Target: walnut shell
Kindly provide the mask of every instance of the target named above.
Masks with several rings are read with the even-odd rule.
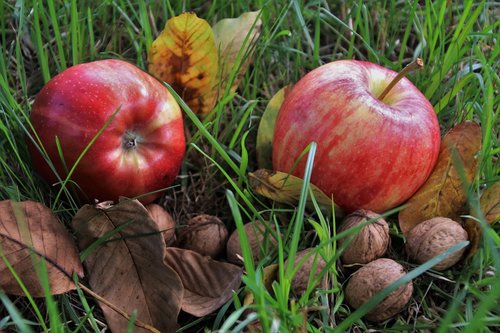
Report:
[[[436,217],[422,222],[411,229],[407,236],[406,251],[410,257],[419,263],[423,263],[429,260],[450,248],[460,242],[468,239],[468,235],[464,228],[458,223],[448,218],[442,217]],[[466,248],[464,248],[452,254],[439,263],[432,267],[436,270],[444,270],[456,264],[461,258]]]
[[[268,246],[272,248],[277,246],[276,233],[271,234],[271,230],[275,232],[276,228],[272,225],[267,226],[263,223],[257,220],[253,222],[245,224],[244,227],[249,243],[254,261],[261,259],[261,246],[264,250]],[[239,265],[243,265],[240,239],[237,230],[234,230],[227,243],[227,259],[232,263]]]
[[[393,260],[385,258],[380,258],[365,265],[352,275],[346,287],[345,292],[346,300],[349,305],[354,308],[358,308],[370,300],[376,294],[406,274],[405,268]],[[402,311],[411,298],[413,291],[413,285],[411,281],[396,289],[364,316],[367,319],[373,321],[382,321],[390,318],[399,312]]]
[[[306,259],[302,265],[298,270],[292,280],[291,284],[293,292],[297,295],[302,295],[307,289],[307,288],[311,274],[312,267],[315,260],[316,260],[315,272],[313,274],[314,277],[318,276],[323,268],[325,267],[326,263],[322,257],[318,254],[313,253]],[[298,266],[301,259],[305,256],[310,252],[315,250],[312,248],[308,248],[297,253],[294,260],[294,266]],[[321,281],[318,282],[314,288],[318,286]]]
[[[166,246],[171,246],[176,240],[175,232],[176,226],[176,222],[168,212],[161,206],[157,204],[149,204],[145,206],[151,217],[156,223],[159,229],[162,234],[166,244]]]
[[[358,263],[365,264],[381,257],[385,254],[390,243],[389,227],[386,221],[379,215],[371,211],[360,209],[347,216],[337,231],[338,233],[354,227],[369,220],[379,218],[374,222],[364,226],[358,233],[341,255],[342,262],[345,264],[353,264]],[[348,240],[350,236],[346,236],[338,241],[338,247]]]
[[[213,258],[217,257],[223,250],[226,244],[228,237],[228,231],[225,225],[218,217],[205,214],[200,214],[188,220],[187,225],[180,229],[179,234],[179,246],[186,249],[192,250],[203,255],[209,256]]]

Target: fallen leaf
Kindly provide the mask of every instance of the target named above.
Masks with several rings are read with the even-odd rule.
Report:
[[[71,277],[74,272],[83,277],[83,270],[74,240],[62,224],[49,208],[38,202],[30,201],[18,202],[5,200],[0,202],[0,289],[6,293],[21,296],[25,294],[11,273],[5,261],[9,263],[20,278],[32,297],[43,297],[45,293],[40,283],[40,277],[37,273],[38,269],[37,265],[41,263],[41,258],[45,259],[51,294],[61,294],[77,288]]]
[[[258,129],[256,143],[256,148],[257,160],[259,168],[272,169],[272,148],[276,118],[283,102],[286,96],[291,89],[292,85],[287,85],[276,93],[270,100],[261,118]]]
[[[491,225],[499,221],[500,217],[500,182],[496,182],[496,183],[489,187],[482,195],[480,201],[480,207],[485,217],[486,222]]]
[[[164,29],[153,43],[148,54],[148,71],[158,78],[170,84],[180,96],[195,113],[204,114],[211,112],[216,101],[216,92],[218,65],[218,55],[213,32],[208,22],[199,18],[193,13],[184,13],[168,20]]]
[[[437,162],[430,176],[424,184],[408,201],[406,207],[399,212],[399,224],[402,231],[405,235],[417,224],[434,217],[447,217],[458,221],[467,201],[466,193],[463,188],[462,181],[458,170],[462,170],[468,183],[472,182],[476,173],[478,161],[476,155],[481,147],[481,127],[475,122],[465,122],[455,126],[443,137]],[[456,152],[461,165],[457,166],[453,158],[452,152]]]
[[[288,204],[294,206],[298,204],[303,183],[302,179],[286,173],[277,171],[272,171],[265,169],[259,169],[254,172],[249,174],[249,183],[254,192],[277,202]],[[315,199],[319,206],[328,210],[331,210],[332,201],[326,194],[313,184],[309,184]],[[310,210],[314,209],[313,203],[309,196],[308,197],[306,205]],[[342,210],[335,204],[335,213],[338,217],[343,215]]]
[[[491,225],[499,221],[500,219],[500,182],[496,182],[495,184],[487,188],[480,198],[480,208],[484,216],[487,223]],[[469,259],[476,254],[482,235],[482,228],[476,220],[470,218],[465,221],[464,227],[468,234],[470,243],[466,257],[466,259]],[[472,215],[477,217],[477,213],[472,212]]]
[[[106,209],[98,209],[89,205],[83,206],[74,217],[72,223],[78,237],[80,249],[86,254],[88,248],[93,249],[84,262],[88,272],[89,283],[93,291],[129,315],[137,310],[137,319],[156,328],[162,332],[174,332],[177,328],[177,320],[183,295],[183,287],[180,279],[173,269],[164,264],[165,242],[156,224],[151,218],[145,207],[136,200],[128,200]],[[102,302],[100,304],[112,332],[125,332],[129,321]],[[146,332],[146,329],[136,327],[135,332]]]
[[[241,283],[242,268],[235,265],[214,260],[207,256],[203,256],[191,250],[170,247],[166,249],[165,263],[173,268],[180,277],[185,289],[184,298],[182,301],[182,310],[196,317],[202,317],[207,315],[218,309],[229,300],[230,300],[233,292],[238,289]]]
[[[232,71],[236,66],[237,74],[231,85],[231,91],[234,92],[237,88],[251,61],[253,47],[260,34],[262,25],[262,21],[260,17],[260,11],[246,12],[237,18],[222,19],[213,26],[213,30],[216,42],[216,47],[219,49],[221,70],[219,70],[218,79],[221,85],[223,91],[225,87],[229,82],[230,76]]]
[[[263,274],[262,281],[263,279],[263,284],[267,291],[271,292],[272,290],[272,286],[273,282],[277,280],[277,276],[279,268],[279,264],[272,264],[263,268]],[[248,291],[245,296],[244,298],[243,305],[249,305],[254,303],[254,296],[252,292]]]

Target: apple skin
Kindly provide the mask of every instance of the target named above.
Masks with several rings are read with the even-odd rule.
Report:
[[[116,200],[121,196],[132,198],[167,187],[172,184],[179,171],[184,155],[186,146],[182,116],[179,105],[165,87],[156,79],[135,66],[124,61],[109,59],[80,64],[67,69],[50,80],[37,95],[30,116],[30,121],[35,131],[61,179],[64,179],[81,154],[100,129],[105,128],[78,164],[70,179],[77,184],[79,196],[86,201],[99,200]],[[60,182],[38,149],[30,141],[29,148],[35,168],[44,179],[51,184]],[[162,193],[155,193],[140,198],[140,202],[147,203],[159,197]],[[67,170],[61,160],[55,138],[59,139]],[[107,127],[105,123],[112,118]]]
[[[397,73],[373,63],[353,60],[339,60],[320,66],[303,77],[286,97],[277,116],[273,142],[273,166],[275,170],[291,173],[302,178],[304,173],[306,157],[293,168],[303,150],[312,142],[318,143],[310,181],[329,195],[333,195],[334,201],[348,213],[358,209],[365,209],[381,213],[401,204],[417,191],[429,176],[436,162],[440,146],[440,129],[436,114],[432,106],[422,93],[406,78],[399,81],[382,101],[377,98]]]

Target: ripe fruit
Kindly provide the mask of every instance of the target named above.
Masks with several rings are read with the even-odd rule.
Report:
[[[117,200],[118,196],[134,197],[165,188],[173,182],[181,165],[185,150],[185,142],[182,117],[178,104],[164,86],[154,78],[133,65],[120,60],[101,60],[70,67],[49,81],[38,94],[32,109],[30,120],[34,130],[55,168],[51,168],[34,145],[30,143],[30,150],[36,170],[51,184],[63,181],[74,165],[78,163],[71,176],[72,182],[76,183],[77,191],[82,198],[88,200]],[[159,192],[140,198],[141,202],[148,203],[161,195]],[[79,157],[101,129],[102,131],[79,162]],[[58,143],[61,149],[59,153]]]
[[[359,230],[347,248],[342,253],[341,257],[343,264],[365,264],[381,257],[385,254],[390,243],[389,227],[386,221],[379,215],[370,211],[364,210],[357,210],[346,217],[336,232],[339,233],[357,226],[367,221],[377,219],[375,222],[366,225]],[[339,239],[338,245],[339,249],[349,237],[349,236]]]
[[[356,309],[366,303],[376,294],[406,274],[404,268],[398,263],[393,260],[385,258],[380,258],[365,265],[352,275],[346,287],[345,294],[347,303],[352,307]],[[410,280],[409,282],[401,286],[391,293],[383,300],[379,303],[369,312],[365,316],[366,319],[374,321],[382,321],[390,318],[402,310],[410,300],[413,292],[413,285]]]
[[[302,159],[294,170],[294,165],[305,148],[313,141],[318,144],[314,163],[311,181],[328,195],[332,195],[336,203],[348,212],[361,208],[381,213],[404,202],[423,184],[432,170],[438,156],[440,143],[440,131],[438,121],[432,106],[422,93],[406,78],[402,78],[382,99],[378,98],[397,73],[372,63],[352,60],[341,60],[324,65],[310,72],[299,81],[285,99],[277,116],[273,145],[273,165],[275,170],[289,172],[299,177],[303,176],[306,159]]]
[[[464,228],[458,223],[448,218],[442,217],[436,217],[422,222],[411,229],[407,237],[406,250],[409,256],[419,263],[424,263],[462,241],[468,240],[468,235]],[[452,254],[439,263],[432,267],[436,270],[444,270],[456,264],[461,258],[466,248],[464,248]]]

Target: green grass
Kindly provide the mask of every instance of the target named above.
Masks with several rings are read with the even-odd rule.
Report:
[[[109,0],[103,1],[18,1],[0,2],[0,186],[0,199],[37,200],[52,208],[66,225],[81,204],[66,189],[62,192],[52,189],[33,172],[27,148],[30,137],[29,112],[35,95],[50,78],[71,65],[105,58],[122,58],[146,69],[148,48],[169,17],[191,10],[212,24],[223,18],[236,17],[246,11],[262,9],[263,31],[253,54],[254,61],[235,94],[226,91],[212,115],[200,120],[180,101],[191,138],[179,181],[163,200],[181,220],[187,213],[206,212],[221,216],[230,230],[242,232],[242,224],[258,218],[278,226],[281,236],[278,248],[268,252],[260,262],[251,261],[248,246],[244,246],[245,270],[243,290],[254,293],[255,303],[243,306],[243,292],[234,295],[233,300],[212,316],[199,319],[182,317],[180,331],[220,331],[244,332],[254,319],[259,319],[264,332],[335,332],[374,329],[392,332],[429,330],[438,331],[494,332],[499,329],[500,263],[498,225],[489,228],[481,218],[485,236],[478,252],[469,263],[444,272],[429,271],[430,263],[418,266],[408,262],[402,253],[403,239],[395,223],[391,227],[394,251],[388,254],[409,268],[410,274],[378,295],[379,300],[398,284],[413,277],[415,290],[408,308],[391,320],[378,324],[363,320],[362,315],[374,302],[355,312],[344,303],[343,285],[351,271],[335,263],[341,251],[334,242],[343,235],[336,235],[334,217],[319,210],[305,211],[305,199],[310,194],[306,180],[297,207],[282,207],[257,196],[250,191],[247,173],[256,169],[255,142],[257,126],[268,101],[279,89],[320,65],[338,59],[353,58],[371,61],[398,71],[417,56],[424,59],[425,67],[409,77],[434,105],[444,132],[462,120],[471,119],[481,123],[483,139],[479,168],[469,206],[478,207],[479,192],[499,180],[498,116],[500,107],[498,92],[499,49],[496,45],[499,27],[498,4],[484,1],[307,1],[198,1]],[[81,290],[43,299],[8,296],[0,288],[0,331],[50,331],[99,332],[104,319],[95,301]],[[299,250],[317,245],[317,251],[330,260],[322,273],[329,276],[330,288],[318,291],[311,287],[303,297],[295,299],[290,291],[290,282],[296,269],[284,263]],[[272,263],[279,263],[279,278],[268,292],[262,284],[262,268]],[[179,200],[173,203],[174,192],[202,200]],[[307,171],[310,172],[315,148],[311,146]],[[388,220],[395,221],[394,212],[389,212]]]

